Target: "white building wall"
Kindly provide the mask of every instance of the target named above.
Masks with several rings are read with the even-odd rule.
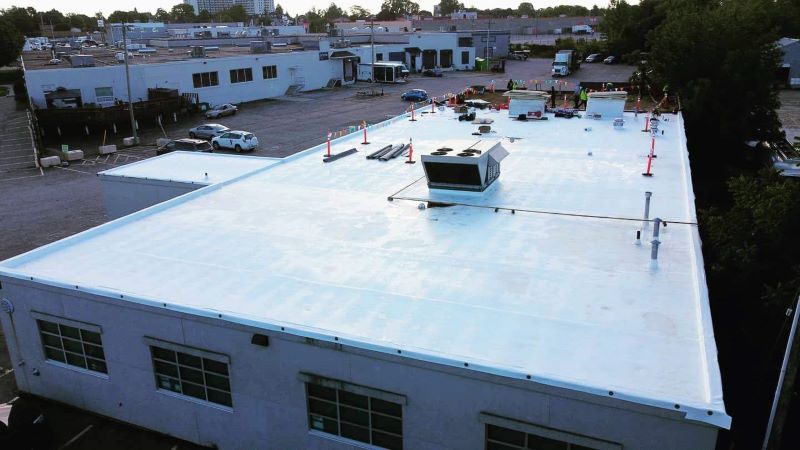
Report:
[[[0,314],[19,389],[204,445],[215,445],[222,449],[312,449],[343,450],[355,447],[332,438],[309,432],[304,387],[297,374],[305,372],[406,396],[403,418],[404,448],[416,450],[482,450],[484,446],[484,426],[479,420],[479,413],[491,414],[621,444],[625,450],[713,450],[718,430],[708,425],[685,420],[680,413],[546,386],[527,380],[513,380],[466,369],[438,365],[280,332],[260,330],[219,320],[216,316],[205,318],[180,313],[158,303],[147,306],[93,294],[72,288],[56,288],[25,280],[3,278],[1,295],[15,305],[13,314]],[[156,390],[151,359],[145,336],[227,355],[230,359],[230,381],[234,408],[220,408]],[[108,376],[96,375],[45,361],[33,311],[99,325],[108,368]],[[254,331],[270,336],[269,347],[256,346],[249,342]]]
[[[245,102],[283,96],[291,85],[302,85],[304,91],[324,88],[332,78],[342,79],[342,61],[337,59],[320,60],[320,52],[313,51],[275,54],[244,54],[240,56],[179,60],[162,63],[143,63],[130,65],[131,90],[133,101],[147,100],[147,88],[165,88],[176,89],[181,93],[197,93],[201,102],[207,102],[211,104]],[[39,108],[46,108],[45,93],[61,87],[68,89],[81,89],[83,103],[96,103],[95,87],[112,87],[114,98],[127,101],[125,74],[123,65],[82,68],[67,67],[26,71],[26,81],[32,101]],[[453,49],[453,67],[457,70],[470,70],[474,68],[475,50],[471,47],[459,47],[457,34],[411,34],[409,43],[387,44],[376,45],[376,53],[382,53],[387,61],[389,52],[405,52],[406,47],[418,47],[423,50],[434,49],[439,53],[443,49]],[[193,84],[193,73],[218,72],[219,85],[215,86],[195,88]],[[230,83],[230,70],[250,67],[253,72],[253,81],[240,83]],[[370,46],[362,46],[345,49],[361,58],[361,62],[370,62],[372,53]],[[262,66],[277,65],[278,77],[273,79],[263,79]],[[420,53],[416,57],[416,69],[422,68],[422,59]],[[468,52],[467,64],[462,62],[462,52]],[[321,44],[321,52],[329,51],[324,40]],[[406,64],[411,66],[410,55],[406,52]]]
[[[100,175],[104,203],[107,217],[112,220],[125,216],[184,194],[208,186],[204,184],[159,180],[139,179],[135,178]]]

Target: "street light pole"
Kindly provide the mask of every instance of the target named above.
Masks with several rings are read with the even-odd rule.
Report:
[[[372,56],[371,63],[371,68],[372,74],[371,79],[374,84],[375,73],[374,69],[375,59],[375,54],[374,31],[374,16],[371,16],[371,58]]]
[[[133,143],[138,145],[139,141],[137,134],[136,123],[134,115],[134,111],[131,91],[128,56],[127,35],[127,25],[124,21],[122,24],[122,29],[125,70],[129,110],[132,132]]]

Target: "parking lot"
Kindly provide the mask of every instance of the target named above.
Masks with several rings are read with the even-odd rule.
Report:
[[[49,148],[58,149],[62,143],[87,152],[84,160],[66,166],[32,171],[32,164],[0,172],[0,209],[4,212],[0,227],[0,261],[107,222],[104,211],[97,172],[155,156],[155,140],[160,137],[176,138],[187,137],[188,129],[205,121],[201,115],[181,118],[180,123],[165,125],[163,134],[160,128],[143,126],[140,134],[143,145],[129,148],[122,148],[122,138],[129,134],[123,131],[108,138],[109,142],[117,144],[120,150],[117,154],[98,156],[95,151],[102,142],[102,136],[75,136],[46,141]],[[406,85],[376,85],[374,89],[384,92],[384,96],[372,97],[359,96],[358,92],[374,88],[370,84],[359,82],[356,86],[302,93],[296,96],[243,104],[236,115],[213,121],[232,128],[253,132],[259,139],[259,149],[252,154],[258,156],[282,157],[324,142],[327,133],[360,124],[362,120],[375,123],[404,112],[409,104],[400,100],[400,95],[408,89],[426,89],[430,95],[458,92],[471,85],[486,85],[494,80],[498,88],[504,88],[510,78],[518,80],[550,80],[551,61],[547,59],[531,59],[527,61],[508,61],[505,74],[469,72],[447,73],[441,78],[413,77]],[[101,448],[105,446],[91,446],[91,442],[110,444],[104,448],[174,448],[168,437],[158,438],[151,433],[138,441],[127,436],[144,435],[139,430],[93,416],[60,405],[49,405],[54,414],[63,418],[56,433],[62,444],[91,425],[84,438],[71,444],[70,448]],[[624,65],[584,64],[581,70],[565,79],[569,81],[607,81],[618,82],[627,80],[634,68]],[[14,385],[4,339],[0,335],[0,406],[13,398]],[[15,109],[5,104],[6,108],[0,108],[0,122],[7,122]],[[180,444],[177,448],[187,448],[186,444]]]

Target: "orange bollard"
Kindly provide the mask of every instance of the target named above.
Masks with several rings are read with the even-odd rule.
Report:
[[[642,130],[642,132],[649,132],[650,130],[650,122],[649,117],[650,119],[650,115],[649,111],[646,115],[645,120],[645,129]]]
[[[413,140],[411,137],[409,140],[409,154],[408,158],[410,158],[404,163],[410,164],[414,164],[416,161],[413,160]]]
[[[327,135],[327,155],[325,156],[330,157],[331,155],[331,139],[332,133],[329,131]]]
[[[415,113],[414,106],[413,103],[410,108],[411,110],[411,116],[410,121],[416,121],[415,117]]]
[[[433,114],[435,114],[436,113],[435,108],[435,98],[431,98],[431,109],[430,113]]]
[[[369,144],[367,137],[367,125],[366,121],[362,121],[363,133],[363,140],[362,145],[366,145]]]

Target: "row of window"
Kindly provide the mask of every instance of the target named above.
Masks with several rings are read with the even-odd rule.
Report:
[[[193,73],[193,84],[195,88],[201,88],[215,86],[219,85],[219,79],[218,72],[215,71],[211,72]],[[230,84],[253,81],[253,73],[252,68],[242,68],[238,69],[233,69],[229,71]],[[262,75],[263,79],[272,79],[277,78],[277,66],[271,65],[269,66],[262,66]]]
[[[392,450],[403,448],[403,414],[405,396],[301,373],[301,379],[305,381],[308,421],[309,429]],[[232,408],[229,359],[224,355],[145,337],[145,342],[149,345],[156,388],[179,395],[226,407]],[[46,359],[55,362],[102,374],[108,374],[100,326],[35,313]],[[593,439],[577,436],[573,439],[562,440],[557,438],[570,435],[561,431],[529,432],[487,423],[485,431],[485,450],[587,450],[613,448],[622,448],[614,444],[595,447],[584,445]]]

